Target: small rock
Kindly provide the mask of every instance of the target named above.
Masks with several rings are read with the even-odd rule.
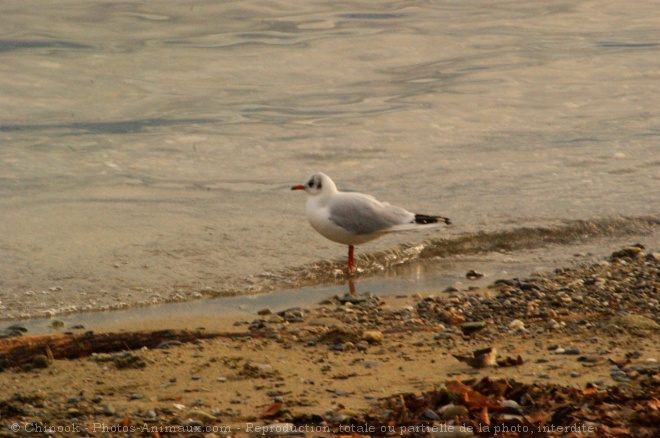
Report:
[[[515,319],[509,323],[509,328],[513,330],[520,329],[524,329],[525,327],[524,323],[520,320],[519,319]]]
[[[627,374],[618,368],[619,367],[613,366],[610,375],[613,380],[621,381],[622,380],[627,380],[628,378]]]
[[[260,310],[257,312],[257,315],[263,316],[267,315],[271,315],[272,314],[272,310],[269,308],[265,308]]]
[[[346,349],[346,344],[344,343],[337,343],[339,344],[334,344],[329,346],[329,349],[332,351],[345,351]]]
[[[382,343],[384,338],[382,332],[381,332],[377,330],[367,330],[369,331],[365,331],[362,335],[362,339],[367,342],[371,344],[378,344]]]
[[[502,400],[500,404],[504,407],[510,409],[518,411],[520,411],[520,405],[514,400]]]
[[[468,322],[461,324],[460,328],[464,334],[468,335],[478,331],[481,330],[486,327],[487,323],[484,321],[478,321],[476,322]]]
[[[180,341],[176,340],[168,340],[170,341],[165,341],[159,344],[156,348],[159,349],[165,349],[169,348],[173,346],[179,346],[184,344]]]
[[[28,329],[26,325],[21,323],[16,323],[6,327],[6,330],[13,331],[24,332],[22,333],[28,332]]]
[[[103,406],[102,411],[103,414],[108,416],[112,416],[116,414],[116,408],[111,404],[107,404]]]
[[[623,327],[632,332],[638,332],[647,330],[652,331],[660,331],[660,325],[652,319],[646,317],[641,315],[635,314],[629,314],[627,315],[618,315],[612,319],[612,323]]]
[[[217,422],[218,418],[213,415],[203,411],[199,410],[193,410],[188,412],[188,417],[192,419],[200,421],[204,423],[212,423]]]
[[[440,420],[441,418],[438,414],[431,409],[429,408],[428,408],[424,411],[423,416],[426,418],[430,420]]]
[[[465,406],[461,405],[456,405],[449,403],[451,404],[446,405],[442,407],[438,410],[438,414],[440,415],[443,420],[450,420],[456,417],[460,417],[468,415],[469,411]]]
[[[35,368],[47,368],[51,363],[51,362],[46,355],[36,355],[33,360],[32,363],[32,367]]]
[[[643,252],[643,248],[636,246],[630,246],[614,252],[612,253],[611,257],[615,259],[619,259],[627,257],[634,259]]]
[[[476,280],[480,278],[484,277],[485,274],[478,272],[474,270],[469,270],[466,274],[466,278],[470,280]]]

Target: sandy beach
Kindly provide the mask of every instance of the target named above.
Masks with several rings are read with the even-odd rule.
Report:
[[[448,290],[437,296],[408,295],[379,298],[376,293],[336,296],[309,308],[294,308],[274,313],[265,308],[252,318],[238,317],[217,321],[216,325],[182,330],[144,332],[152,346],[103,352],[111,335],[129,341],[141,332],[93,333],[71,327],[66,334],[38,336],[22,333],[20,324],[4,330],[5,336],[20,335],[0,340],[0,427],[2,436],[117,436],[117,431],[129,436],[355,435],[508,436],[658,436],[660,420],[660,302],[660,255],[638,245],[617,250],[603,262],[521,278],[499,280],[486,287],[468,291]],[[28,360],[18,354],[29,346],[38,347]],[[81,352],[76,360],[60,358],[74,350]],[[67,353],[62,345],[78,345]]]

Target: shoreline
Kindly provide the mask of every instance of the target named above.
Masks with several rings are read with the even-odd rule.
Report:
[[[466,283],[464,273],[473,268],[485,273],[492,280],[494,276],[525,275],[538,269],[549,269],[559,264],[563,265],[577,261],[584,262],[606,256],[608,249],[639,241],[657,245],[660,241],[659,219],[650,216],[640,217],[615,217],[586,220],[575,220],[546,227],[517,228],[495,232],[477,232],[393,247],[386,250],[359,254],[356,258],[360,272],[354,280],[379,290],[389,287],[387,283],[401,280],[413,285],[398,284],[407,293],[414,293],[415,289],[443,289],[458,282]],[[218,299],[231,299],[235,297],[252,297],[284,291],[293,292],[288,300],[292,303],[297,302],[296,292],[303,290],[314,291],[345,282],[345,259],[322,260],[306,265],[275,272],[266,271],[239,279],[227,280],[226,286],[204,287],[198,282],[168,286],[161,291],[162,285],[127,285],[120,291],[105,290],[101,281],[98,290],[81,289],[53,279],[46,288],[31,288],[4,290],[0,303],[0,322],[51,318],[60,320],[80,313],[118,312]],[[486,282],[470,281],[470,286],[484,286]],[[121,272],[117,271],[117,283],[122,284]],[[242,286],[236,286],[238,280]]]
[[[556,268],[553,272],[497,281],[472,291],[450,291],[434,296],[413,295],[380,297],[370,293],[327,298],[316,306],[252,315],[232,321],[218,321],[216,327],[203,329],[205,336],[221,330],[231,336],[170,343],[166,347],[97,354],[73,360],[41,358],[25,367],[11,367],[0,372],[1,426],[5,431],[17,424],[21,433],[34,424],[81,428],[87,434],[95,423],[113,427],[145,425],[184,436],[191,436],[186,426],[218,436],[246,436],[245,425],[328,425],[332,434],[340,434],[339,425],[353,424],[437,427],[428,431],[433,437],[470,436],[487,431],[475,428],[487,418],[492,426],[556,428],[547,435],[560,436],[572,427],[588,426],[591,436],[605,436],[618,420],[617,427],[643,435],[659,431],[643,422],[660,416],[654,401],[660,396],[660,270],[659,255],[634,246],[615,251],[609,260],[572,268]],[[613,387],[621,393],[619,407],[629,414],[602,419],[596,413]],[[581,415],[591,420],[579,422],[568,413],[557,411],[567,397],[589,399],[589,411]],[[493,349],[492,358],[476,359],[474,351]],[[385,435],[410,435],[415,429],[397,431]],[[559,399],[546,396],[550,387]],[[360,434],[383,435],[370,429]],[[93,436],[112,436],[100,430]],[[21,342],[37,339],[26,335]],[[128,433],[140,437],[140,429]],[[452,432],[440,428],[453,426]]]

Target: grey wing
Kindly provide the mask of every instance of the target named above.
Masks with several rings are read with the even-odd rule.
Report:
[[[386,231],[393,226],[409,223],[414,220],[415,215],[399,207],[393,206],[387,203],[382,203],[370,196],[356,193],[340,193],[334,199],[329,208],[330,215],[329,219],[337,225],[356,235],[367,235]]]

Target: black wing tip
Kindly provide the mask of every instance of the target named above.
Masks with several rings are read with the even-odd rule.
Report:
[[[432,216],[420,214],[416,214],[415,217],[414,222],[418,224],[432,224],[434,223],[443,222],[447,225],[451,225],[452,223],[450,219],[446,217],[438,216]]]

